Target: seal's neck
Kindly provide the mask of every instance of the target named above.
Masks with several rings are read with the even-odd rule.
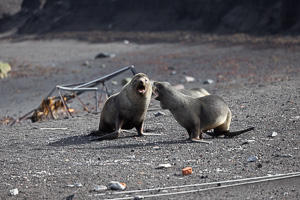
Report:
[[[186,100],[187,102],[186,96],[187,95],[185,95],[180,92],[176,90],[174,92],[173,90],[173,95],[169,97],[172,97],[166,102],[164,102],[164,103],[168,109],[172,112],[173,110],[177,110],[184,107],[185,104],[186,106]]]

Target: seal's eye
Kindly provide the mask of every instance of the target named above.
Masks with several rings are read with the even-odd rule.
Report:
[[[159,84],[158,83],[157,88],[161,90],[162,88],[163,90],[163,85],[161,84]]]

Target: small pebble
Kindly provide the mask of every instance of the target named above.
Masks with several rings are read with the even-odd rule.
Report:
[[[275,137],[279,134],[276,132],[274,132],[267,137]]]
[[[11,195],[14,196],[19,194],[19,192],[17,188],[13,188],[15,189],[11,189],[10,192]]]
[[[128,40],[124,40],[123,42],[126,46],[127,45],[130,43]]]
[[[171,71],[170,75],[171,74],[172,75],[176,75],[178,73],[175,71]]]
[[[73,194],[71,195],[67,197],[66,196],[66,200],[72,200],[77,197],[75,196],[77,195]]]
[[[111,181],[109,184],[109,189],[114,190],[125,190],[126,189],[126,185],[127,184],[118,182],[114,181]]]
[[[78,187],[82,187],[83,185],[79,182],[74,184],[76,185],[74,186]]]
[[[73,188],[75,186],[71,184],[65,186],[68,187]]]
[[[247,162],[254,162],[258,160],[258,157],[254,155],[253,155],[247,159]]]
[[[154,114],[155,117],[161,116],[164,116],[166,114],[160,111],[155,113]]]
[[[97,192],[107,190],[107,187],[102,185],[95,185],[93,189],[92,190]]]
[[[156,150],[160,149],[160,147],[158,146],[154,146],[153,149]]]
[[[116,54],[112,54],[104,52],[105,53],[99,53],[99,54],[95,56],[95,59],[103,58],[107,58],[108,57],[112,58],[116,57]]]
[[[185,79],[187,83],[195,81],[195,78],[190,76],[185,76]]]
[[[256,141],[254,140],[246,140],[242,142],[242,145],[252,143]]]
[[[155,168],[157,169],[170,168],[171,166],[171,164],[167,163],[169,164],[160,164]]]
[[[119,83],[116,81],[111,81],[112,86],[113,85],[117,85]]]
[[[258,164],[257,166],[258,168],[262,168],[262,164]]]
[[[293,156],[290,154],[284,154],[280,157],[291,158]]]
[[[134,200],[137,200],[144,199],[144,196],[134,196]]]
[[[130,155],[132,156],[127,156],[127,158],[131,159],[135,159],[135,155]]]
[[[205,84],[212,84],[214,81],[212,79],[208,79],[203,82]]]
[[[91,66],[89,62],[90,61],[86,61],[82,64],[85,66],[90,67]]]

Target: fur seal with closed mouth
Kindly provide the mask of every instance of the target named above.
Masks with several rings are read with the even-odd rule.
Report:
[[[170,84],[166,83],[158,82],[153,82],[153,90],[156,95],[156,100],[160,101],[161,106],[169,110],[180,125],[186,129],[189,135],[189,140],[196,142],[204,142],[202,137],[203,132],[211,136],[216,137],[223,135],[227,137],[233,137],[254,129],[254,127],[249,128],[244,130],[234,132],[230,132],[229,129],[231,121],[231,112],[227,104],[223,99],[216,95],[210,95],[198,98],[194,98],[183,94],[179,91],[173,88]],[[206,131],[213,129],[215,130],[212,132],[208,132]]]
[[[143,127],[148,107],[149,106],[152,93],[152,87],[151,83],[149,79],[146,75],[142,73],[138,73],[133,77],[131,81],[124,86],[119,93],[114,94],[107,99],[101,112],[99,128],[98,131],[91,132],[91,135],[96,136],[102,136],[94,140],[103,139],[114,139],[118,138],[121,132],[121,129],[129,129],[136,128],[139,136],[148,135],[148,134],[143,133]]]

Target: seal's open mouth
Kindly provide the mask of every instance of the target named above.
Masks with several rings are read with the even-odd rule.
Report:
[[[146,89],[144,85],[139,85],[137,88],[138,93],[140,94],[144,94],[146,91]]]
[[[153,91],[153,93],[155,96],[155,100],[159,100],[159,94],[156,90],[155,88]]]

